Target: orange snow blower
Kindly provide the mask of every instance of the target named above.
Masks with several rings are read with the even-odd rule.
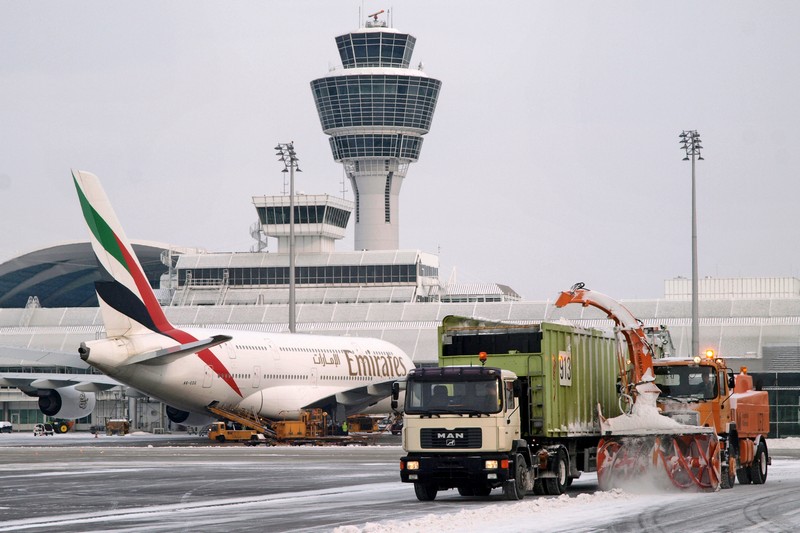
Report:
[[[620,384],[620,407],[624,414],[606,419],[598,407],[602,437],[598,445],[597,468],[598,482],[601,489],[641,484],[713,491],[720,487],[721,474],[720,441],[714,428],[683,424],[661,414],[657,406],[657,400],[661,392],[655,382],[653,363],[653,349],[644,331],[643,325],[627,308],[606,295],[585,289],[583,283],[577,283],[570,290],[561,293],[555,304],[558,309],[573,303],[596,308],[606,313],[614,322],[617,330],[627,343],[627,353],[618,353]]]

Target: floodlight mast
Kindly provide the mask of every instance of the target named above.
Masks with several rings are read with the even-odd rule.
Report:
[[[294,175],[295,171],[302,172],[298,165],[298,159],[294,149],[293,142],[279,144],[275,146],[276,154],[285,167],[282,172],[289,172],[290,178],[290,202],[289,223],[290,227],[289,244],[289,330],[292,334],[296,332],[296,308],[295,287],[296,283],[295,278],[295,206]]]
[[[695,160],[704,160],[701,154],[702,149],[700,136],[697,130],[685,130],[679,135],[681,147],[685,152],[684,161],[691,160],[692,185],[692,197],[691,201],[692,217],[692,318],[691,357],[699,355],[699,331],[698,278],[697,255],[697,226],[696,203],[696,185]]]

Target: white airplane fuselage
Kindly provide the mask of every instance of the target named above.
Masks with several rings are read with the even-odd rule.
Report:
[[[409,357],[397,347],[380,339],[214,330],[212,333],[230,335],[231,340],[200,352],[182,355],[172,360],[163,357],[155,362],[128,363],[132,355],[173,347],[177,342],[158,333],[102,339],[85,343],[90,350],[86,361],[104,373],[127,385],[165,402],[173,407],[190,412],[204,413],[208,405],[215,401],[224,406],[245,408],[272,419],[297,419],[301,409],[321,400],[335,396],[339,404],[358,406],[365,403],[365,394],[353,396],[353,389],[365,387],[368,394],[371,385],[392,381],[405,376],[414,365]],[[210,331],[185,327],[183,331],[198,339],[208,338]]]

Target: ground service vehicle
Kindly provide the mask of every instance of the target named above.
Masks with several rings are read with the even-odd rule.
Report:
[[[433,500],[438,491],[455,488],[464,496],[486,496],[495,488],[502,488],[507,499],[519,500],[532,488],[538,494],[561,494],[581,472],[595,470],[600,427],[596,405],[600,404],[605,413],[619,413],[616,386],[618,373],[615,336],[599,331],[552,323],[521,326],[452,316],[445,318],[439,329],[439,368],[419,368],[410,371],[406,378],[404,426],[401,439],[407,455],[401,459],[401,481],[413,483],[419,501]]]
[[[229,441],[239,442],[244,441],[258,441],[260,433],[258,431],[251,429],[229,429],[224,421],[218,421],[211,424],[208,435],[209,439],[222,443]]]
[[[111,419],[106,422],[105,430],[107,435],[111,436],[114,435],[124,436],[130,433],[130,421],[126,419]]]
[[[662,415],[657,406],[657,400],[661,391],[655,383],[653,360],[655,353],[642,324],[620,303],[601,293],[585,289],[583,283],[577,283],[568,291],[561,292],[554,306],[560,308],[573,303],[596,308],[604,312],[616,324],[616,330],[625,340],[627,351],[619,358],[620,400],[623,415],[607,418],[599,412],[602,436],[598,446],[597,464],[598,482],[601,489],[643,482],[656,486],[665,485],[685,489],[716,490],[720,487],[721,475],[720,439],[711,425],[683,424],[674,419]]]
[[[768,466],[771,462],[766,441],[770,423],[768,395],[766,391],[754,391],[752,377],[746,374],[746,369],[736,375],[727,367],[724,359],[716,357],[712,350],[703,357],[696,356],[690,359],[667,358],[654,360],[655,383],[662,392],[657,401],[662,414],[686,424],[713,427],[720,437],[721,471],[721,488],[731,488],[737,478],[741,484],[762,484],[766,481]]]
[[[59,419],[53,419],[52,423],[55,433],[66,433],[72,429],[75,424],[75,420]]]
[[[461,495],[488,495],[493,488],[501,486],[507,499],[520,499],[530,487],[538,494],[559,494],[582,472],[597,469],[599,486],[604,489],[634,481],[653,481],[687,489],[716,490],[720,484],[720,441],[713,427],[683,424],[659,413],[656,401],[660,392],[654,381],[653,352],[640,322],[623,306],[607,296],[586,290],[579,284],[559,296],[556,307],[577,303],[602,309],[616,324],[616,331],[625,341],[627,350],[617,343],[617,336],[564,324],[546,323],[522,326],[447,316],[439,330],[439,368],[413,369],[406,378],[404,445],[407,455],[401,459],[401,481],[413,483],[419,500],[433,500],[438,491],[456,487]]]
[[[48,423],[39,423],[34,425],[33,434],[35,436],[50,436],[54,435],[54,430],[52,425]]]

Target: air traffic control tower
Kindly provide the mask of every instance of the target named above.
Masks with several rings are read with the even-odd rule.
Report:
[[[419,68],[409,68],[416,38],[388,27],[375,14],[358,31],[338,36],[336,40],[343,67],[331,70],[327,76],[312,81],[311,85],[323,131],[328,135],[334,159],[342,163],[350,180],[355,199],[355,225],[354,250],[395,250],[399,248],[399,192],[409,164],[418,160],[424,134],[429,131],[440,88],[441,82],[428,76]]]

